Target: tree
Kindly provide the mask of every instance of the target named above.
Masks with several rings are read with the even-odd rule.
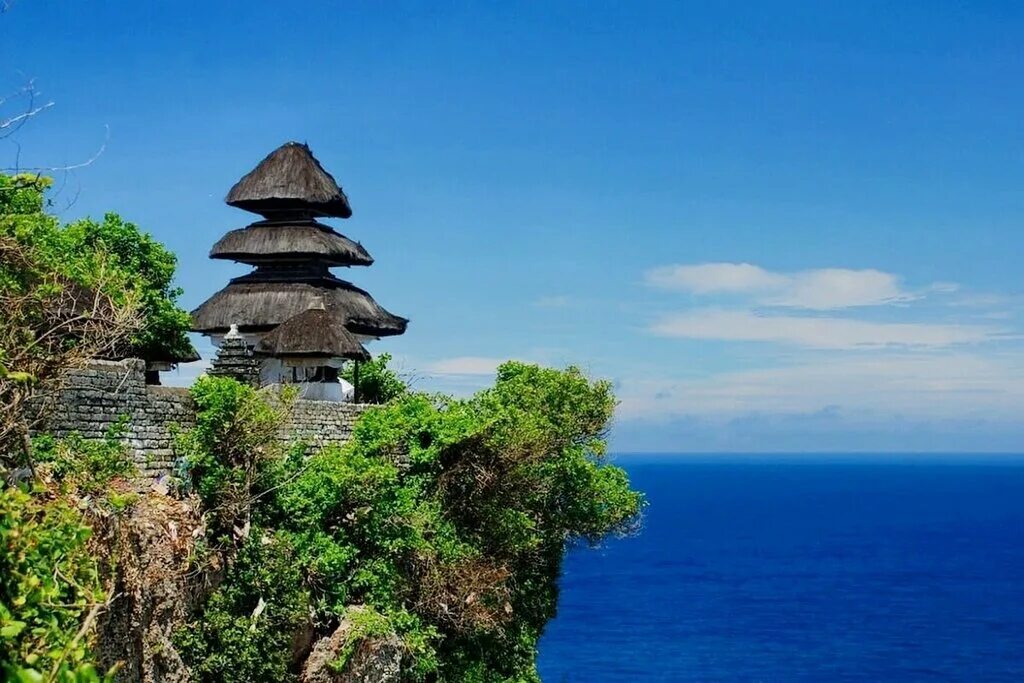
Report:
[[[126,221],[116,213],[107,213],[101,222],[86,219],[70,224],[63,229],[65,240],[60,250],[61,255],[74,254],[75,258],[89,258],[96,254],[104,254],[116,268],[130,274],[134,282],[133,294],[137,295],[142,317],[142,326],[133,336],[123,355],[141,358],[145,360],[177,362],[198,357],[187,335],[191,322],[188,312],[178,306],[177,301],[183,290],[172,285],[177,261],[176,256],[148,234],[140,231],[136,225]]]
[[[342,668],[361,640],[392,633],[403,642],[403,680],[487,683],[537,683],[536,646],[545,625],[555,614],[561,565],[568,544],[634,531],[644,504],[643,495],[631,489],[625,471],[606,462],[604,436],[615,402],[608,382],[590,380],[577,369],[558,370],[511,362],[500,366],[495,384],[467,400],[407,392],[361,416],[347,445],[313,452],[297,447],[284,457],[250,459],[238,455],[266,453],[271,446],[241,436],[274,432],[259,426],[265,411],[252,408],[260,395],[232,380],[213,378],[195,383],[192,390],[198,409],[198,425],[181,439],[189,479],[214,519],[226,509],[248,529],[241,561],[231,567],[211,599],[176,636],[179,652],[204,681],[295,680],[290,642],[312,620],[324,634],[346,619],[361,623],[332,661]],[[263,600],[275,617],[254,622],[253,609]],[[239,484],[249,507],[238,514]],[[233,545],[237,536],[221,533],[220,544]],[[242,524],[219,521],[225,530]]]
[[[152,238],[115,214],[108,214],[101,223],[87,219],[64,226],[48,209],[45,193],[51,182],[47,178],[25,174],[17,176],[0,175],[0,309],[4,314],[0,337],[0,454],[30,456],[27,435],[47,397],[53,397],[68,372],[97,357],[120,358],[137,355],[154,360],[174,360],[194,353],[187,337],[189,317],[175,302],[180,291],[171,286],[176,258]]]
[[[357,388],[358,394],[357,398],[361,403],[383,404],[403,395],[409,391],[407,385],[397,373],[388,367],[392,359],[390,354],[384,353],[369,361],[360,363],[347,363],[340,374],[341,378],[345,380]]]

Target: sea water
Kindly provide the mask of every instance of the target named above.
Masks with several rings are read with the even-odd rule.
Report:
[[[748,456],[620,456],[617,460],[650,500],[642,531],[635,537],[607,542],[602,548],[573,548],[564,565],[558,614],[540,642],[539,670],[546,683],[622,681],[1024,681],[1024,458],[1005,456]]]

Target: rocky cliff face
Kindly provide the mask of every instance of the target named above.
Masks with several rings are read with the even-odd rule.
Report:
[[[173,632],[185,622],[188,616],[215,587],[221,573],[216,562],[199,568],[193,565],[196,543],[205,532],[195,501],[175,499],[158,490],[143,495],[126,513],[102,523],[99,547],[110,573],[109,595],[112,601],[98,619],[97,641],[100,663],[106,668],[118,665],[117,681],[153,683],[185,683],[191,679],[187,668],[172,643]]]
[[[332,634],[317,641],[302,667],[301,683],[397,683],[400,679],[403,648],[401,641],[394,635],[360,638],[355,633],[355,625],[351,619],[345,619]],[[348,654],[343,667],[336,666],[344,652]],[[353,608],[349,613],[358,612],[360,608]],[[357,637],[359,642],[351,642]]]
[[[197,500],[176,498],[157,486],[144,494],[122,514],[96,520],[96,552],[101,556],[108,571],[110,603],[97,620],[97,647],[99,662],[104,669],[117,666],[116,680],[120,683],[189,683],[196,680],[175,647],[172,637],[218,586],[230,557],[201,552],[206,531]],[[398,683],[403,653],[401,641],[393,635],[363,638],[354,633],[352,620],[344,620],[333,633],[321,636],[311,628],[294,635],[294,670],[299,671],[302,683]]]

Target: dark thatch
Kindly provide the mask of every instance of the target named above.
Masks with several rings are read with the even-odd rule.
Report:
[[[233,186],[226,197],[226,204],[266,216],[287,214],[323,216],[349,218],[352,213],[347,197],[334,179],[318,162],[307,145],[294,142],[289,142],[276,149]]]
[[[226,332],[232,324],[237,324],[240,331],[267,331],[308,309],[321,300],[328,311],[343,320],[346,327],[351,333],[373,337],[399,335],[405,332],[408,321],[385,310],[365,291],[349,283],[333,277],[327,276],[316,280],[298,281],[248,280],[244,277],[237,278],[192,312],[193,330],[206,334]]]
[[[335,314],[321,307],[309,309],[289,319],[264,336],[256,346],[255,353],[279,357],[334,358],[365,361],[370,359],[370,355],[354,335],[345,328],[344,322]]]
[[[190,344],[188,349],[182,353],[177,355],[168,353],[153,353],[146,356],[145,360],[152,362],[164,362],[174,364],[189,363],[201,360],[201,357],[197,350]]]
[[[255,265],[273,261],[302,260],[318,260],[333,266],[370,266],[374,260],[362,245],[338,233],[328,226],[310,219],[290,221],[260,221],[245,228],[230,231],[214,245],[210,253],[210,258],[231,260]]]

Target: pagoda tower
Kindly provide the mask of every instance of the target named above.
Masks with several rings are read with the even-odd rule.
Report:
[[[339,399],[342,395],[337,372],[344,361],[369,357],[361,345],[367,341],[404,333],[408,321],[385,310],[365,291],[331,273],[331,267],[370,266],[374,261],[363,246],[317,220],[324,218],[348,219],[352,214],[348,199],[333,177],[319,164],[307,145],[291,141],[276,149],[233,186],[226,199],[226,204],[260,215],[263,219],[227,233],[212,247],[210,258],[227,259],[254,266],[252,273],[236,278],[192,312],[193,330],[207,335],[218,348],[230,331],[231,348],[244,345],[259,359],[259,385],[301,382],[307,398]],[[261,345],[262,340],[287,322],[283,330]]]

